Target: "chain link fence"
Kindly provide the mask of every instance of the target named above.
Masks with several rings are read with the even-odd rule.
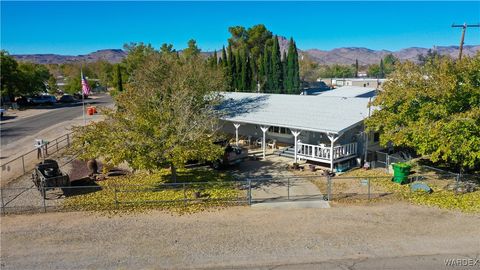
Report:
[[[43,191],[32,185],[27,187],[1,188],[0,193],[2,214],[11,213],[60,211],[91,210],[110,210],[143,207],[165,209],[171,207],[187,207],[193,205],[205,206],[212,205],[249,205],[259,203],[295,201],[311,201],[320,200],[338,202],[356,202],[392,198],[401,186],[392,182],[392,176],[364,177],[299,176],[297,177],[258,178],[250,178],[243,180],[228,181],[165,183],[154,186],[141,185],[99,184],[93,183],[76,186],[61,187],[45,190],[46,197],[41,196]],[[436,190],[452,190],[456,187],[462,187],[462,182],[456,174],[414,174],[409,177],[407,184],[422,183]],[[468,175],[468,181],[480,181],[480,175]],[[403,191],[412,192],[410,186],[403,184]]]
[[[34,168],[36,163],[37,163],[43,158],[48,158],[56,155],[60,153],[71,145],[72,133],[68,133],[52,140],[47,143],[44,148],[44,151],[40,151],[36,148],[13,159],[7,162],[0,165],[1,169],[1,181],[2,185],[12,180],[23,176],[31,172]]]
[[[2,214],[59,211],[92,210],[111,210],[135,207],[155,207],[160,208],[172,206],[188,206],[194,204],[209,204],[214,205],[218,203],[237,204],[245,204],[249,202],[251,189],[246,181],[230,181],[216,182],[199,182],[165,183],[157,186],[145,185],[122,185],[114,184],[103,186],[92,182],[84,185],[49,188],[38,188],[34,185],[26,187],[4,188],[0,189],[1,208]]]

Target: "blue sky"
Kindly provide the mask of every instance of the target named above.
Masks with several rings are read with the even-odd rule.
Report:
[[[480,23],[480,2],[283,2],[11,2],[1,1],[1,47],[13,54],[36,53],[81,54],[108,48],[122,48],[123,44],[129,42],[141,42],[150,43],[157,48],[163,43],[172,43],[176,49],[184,48],[190,38],[195,38],[202,50],[220,49],[229,36],[228,27],[236,25],[250,26],[261,23],[274,33],[295,39],[300,49],[316,48],[326,50],[339,47],[365,47],[373,49],[396,50],[407,47],[427,47],[449,45],[458,45],[461,31],[450,27],[452,23]],[[467,31],[465,44],[480,44],[480,28],[472,28]]]

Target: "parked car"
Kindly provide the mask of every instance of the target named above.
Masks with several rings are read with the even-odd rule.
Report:
[[[64,94],[66,95],[62,95],[62,96],[58,101],[58,102],[63,103],[72,103],[77,102],[77,98],[76,100],[72,95]]]
[[[16,98],[15,101],[17,104],[17,105],[21,107],[28,106],[29,102],[29,99],[27,97],[23,96]]]
[[[41,96],[36,96],[31,98],[28,100],[30,104],[38,105],[41,104],[53,104],[57,102],[56,98],[54,96],[48,95],[39,95]]]

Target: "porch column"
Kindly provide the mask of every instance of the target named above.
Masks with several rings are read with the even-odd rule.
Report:
[[[238,129],[240,126],[240,124],[238,123],[233,123],[233,124],[235,128],[236,141],[236,145],[238,148],[239,142]]]
[[[294,160],[295,164],[297,161],[297,154],[298,148],[297,146],[298,142],[297,137],[300,135],[301,131],[299,130],[291,130],[291,132],[294,137]]]
[[[330,171],[333,172],[334,160],[334,143],[338,140],[339,136],[337,134],[329,133],[328,132],[327,136],[330,140],[331,144],[330,149]]]
[[[266,151],[266,131],[267,131],[269,127],[267,126],[260,126],[260,130],[261,129],[263,133],[262,144],[263,155],[263,159],[265,159]]]

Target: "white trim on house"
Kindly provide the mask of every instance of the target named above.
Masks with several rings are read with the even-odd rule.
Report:
[[[223,93],[224,101],[219,107],[223,114],[221,119],[226,121],[239,123],[269,126],[276,126],[315,132],[341,134],[347,127],[354,126],[364,120],[368,115],[368,98],[363,98],[332,96],[328,97],[314,96],[250,93],[231,92],[229,93]]]
[[[244,125],[258,125],[262,131],[262,143],[263,157],[265,157],[266,141],[266,135],[270,135],[267,129],[272,126],[288,128],[292,131],[293,138],[294,150],[294,160],[300,159],[316,161],[329,164],[332,172],[335,164],[359,156],[357,142],[344,140],[343,144],[335,144],[345,133],[362,123],[368,116],[368,105],[371,98],[357,97],[372,90],[367,88],[357,89],[352,92],[348,92],[349,87],[342,90],[336,89],[334,95],[318,96],[285,95],[279,94],[243,93],[238,92],[222,93],[224,100],[219,109],[223,115],[221,120],[235,124],[235,133],[237,139],[239,130]],[[298,137],[304,131],[325,134],[329,139],[329,145],[314,145],[299,141]],[[274,134],[285,136],[287,134]]]

